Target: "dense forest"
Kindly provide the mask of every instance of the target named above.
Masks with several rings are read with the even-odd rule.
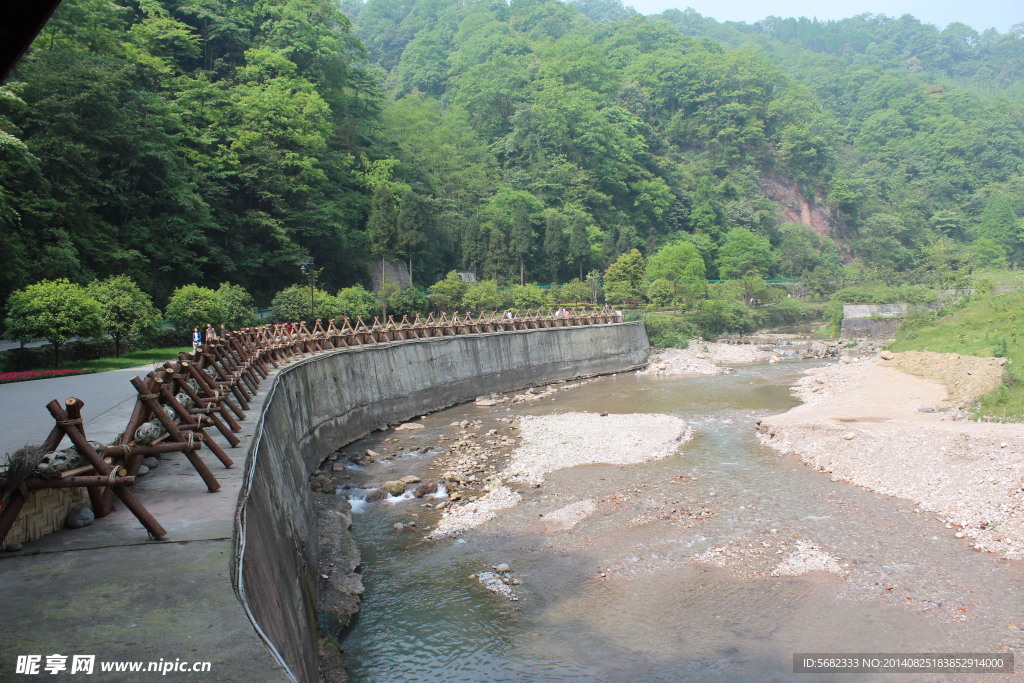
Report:
[[[299,266],[313,257],[323,288],[368,283],[371,264],[381,259],[403,262],[422,288],[458,268],[507,284],[594,279],[632,255],[684,254],[691,262],[684,278],[792,277],[823,284],[865,273],[890,281],[918,281],[976,267],[1022,265],[1024,247],[1024,31],[978,33],[959,23],[940,29],[912,19],[865,15],[835,22],[772,18],[754,24],[720,23],[687,10],[644,17],[614,0],[368,0],[65,0],[0,93],[0,299],[38,279],[64,277],[81,282],[125,273],[161,304],[182,284],[236,282],[261,302],[302,279]]]

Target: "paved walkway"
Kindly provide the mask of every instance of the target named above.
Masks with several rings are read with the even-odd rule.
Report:
[[[62,530],[26,545],[18,552],[0,552],[0,611],[3,615],[3,636],[0,640],[0,680],[34,680],[35,676],[16,676],[19,656],[40,655],[40,678],[71,681],[220,680],[278,681],[288,677],[257,636],[231,586],[232,538],[234,513],[252,431],[273,376],[265,380],[243,423],[242,444],[233,449],[216,434],[236,465],[226,470],[208,449],[199,452],[223,487],[211,494],[182,454],[165,455],[160,465],[133,488],[137,497],[169,532],[163,541],[152,541],[133,515],[118,501],[116,511],[82,530]],[[128,380],[151,370],[147,365],[136,369],[0,385],[0,455],[26,444],[42,442],[54,423],[44,407],[51,399],[82,398],[86,434],[91,439],[109,442],[122,430],[131,414],[135,393]],[[114,662],[143,662],[143,672],[151,661],[163,667],[210,661],[210,673],[102,673],[102,664]],[[74,655],[95,655],[94,675],[69,674]],[[67,670],[52,676],[45,669],[48,655],[64,655]]]

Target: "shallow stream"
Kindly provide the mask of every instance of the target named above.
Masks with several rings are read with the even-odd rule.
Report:
[[[512,434],[497,418],[569,412],[662,413],[680,416],[694,428],[694,438],[668,459],[627,466],[590,465],[554,472],[541,487],[523,489],[523,504],[457,539],[423,540],[441,514],[432,508],[440,499],[406,499],[364,503],[359,487],[338,493],[354,497],[354,530],[362,555],[365,592],[360,615],[343,643],[353,681],[634,680],[791,680],[794,652],[993,652],[1024,647],[1024,564],[976,552],[933,515],[916,511],[914,503],[854,488],[758,444],[753,420],[796,405],[788,389],[809,362],[739,366],[737,373],[712,377],[654,378],[631,374],[600,378],[531,403],[490,407],[461,406],[422,418],[424,429],[409,433],[380,432],[344,450],[398,450],[401,457],[350,470],[357,487],[410,475],[437,478],[432,452],[416,453],[412,449],[444,447],[460,420],[481,419],[480,435],[491,429]],[[818,571],[796,576],[771,576],[778,564],[808,546],[834,557],[841,573]],[[519,602],[510,602],[485,590],[473,576],[501,562],[512,566]],[[595,514],[572,529],[557,531],[542,516],[585,497],[598,503]],[[923,680],[908,674],[874,674],[871,680]],[[956,676],[932,676],[928,680],[956,680]],[[395,523],[416,525],[396,532]]]

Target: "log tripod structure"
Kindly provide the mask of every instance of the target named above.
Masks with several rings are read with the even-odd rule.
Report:
[[[0,545],[6,537],[31,493],[50,488],[86,488],[94,515],[101,518],[113,511],[115,497],[125,504],[154,540],[163,539],[167,532],[131,492],[145,457],[182,452],[211,493],[221,489],[219,481],[197,452],[206,446],[226,469],[234,462],[207,430],[214,427],[233,449],[239,445],[240,424],[263,379],[274,369],[326,351],[416,339],[622,322],[621,313],[605,311],[555,313],[529,310],[524,313],[445,314],[395,321],[391,315],[383,323],[377,316],[368,324],[360,318],[322,321],[318,318],[310,329],[304,321],[225,331],[207,341],[193,353],[184,353],[147,374],[130,380],[138,396],[125,429],[114,443],[97,446],[86,439],[82,415],[83,401],[72,396],[63,403],[53,400],[45,407],[56,422],[41,447],[54,452],[66,437],[88,464],[47,479],[35,473],[7,492],[0,502]],[[7,489],[5,476],[0,473],[0,490]]]

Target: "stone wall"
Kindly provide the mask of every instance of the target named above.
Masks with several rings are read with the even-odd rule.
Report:
[[[414,340],[331,352],[290,365],[274,377],[251,447],[236,521],[234,578],[239,596],[258,632],[300,681],[317,681],[316,622],[316,571],[319,561],[316,518],[312,508],[307,477],[329,453],[375,429],[493,392],[505,392],[554,381],[610,373],[646,364],[650,351],[642,322],[607,325],[557,328]]]
[[[869,338],[878,340],[887,339],[894,337],[904,317],[908,316],[911,306],[905,303],[896,303],[892,304],[843,304],[843,310],[840,337],[844,339],[859,338]]]

